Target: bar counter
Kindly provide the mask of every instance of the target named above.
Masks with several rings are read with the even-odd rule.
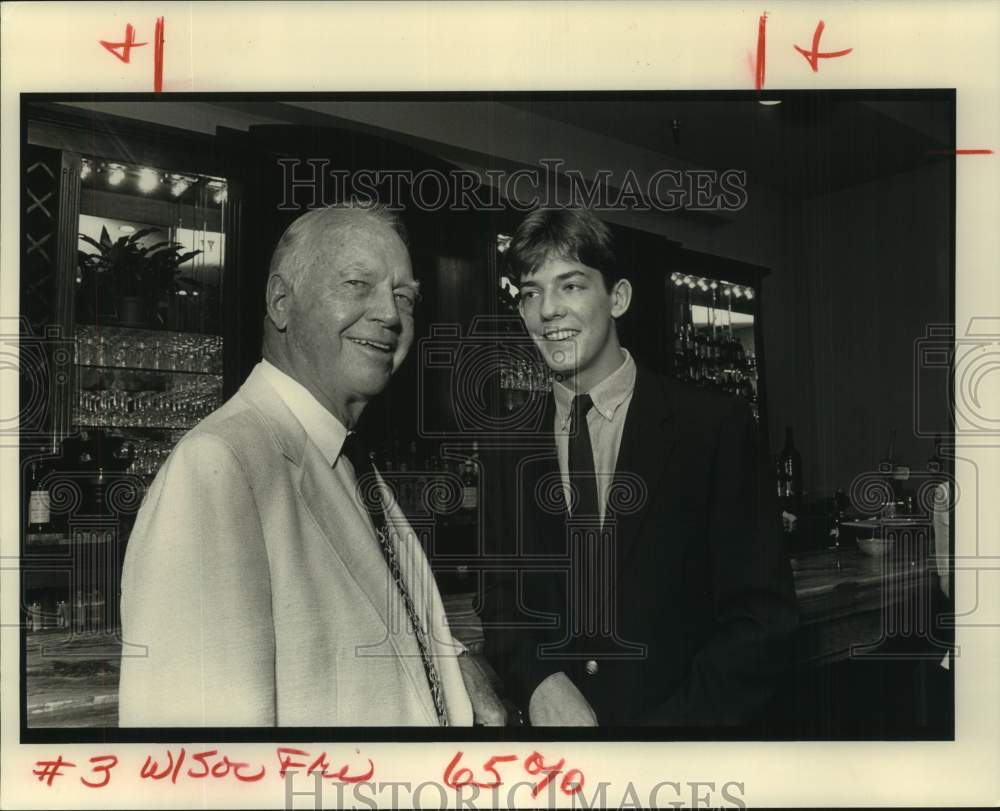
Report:
[[[809,668],[843,660],[878,643],[900,607],[918,601],[932,575],[927,564],[904,555],[867,556],[854,549],[805,553],[791,559],[802,624],[795,645],[796,666]],[[75,634],[65,630],[47,630],[27,635],[27,723],[30,728],[57,727],[117,727],[117,692],[121,646],[115,634]],[[454,635],[478,657],[482,653],[482,628],[473,609],[473,594],[444,595],[446,608]]]

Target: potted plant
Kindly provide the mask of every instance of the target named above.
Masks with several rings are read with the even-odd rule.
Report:
[[[181,276],[181,265],[203,251],[199,250],[184,252],[181,243],[162,241],[146,246],[140,240],[159,229],[153,228],[141,229],[112,241],[106,228],[102,227],[100,239],[96,240],[81,233],[80,238],[98,250],[96,254],[78,250],[79,281],[81,285],[80,296],[93,310],[93,316],[97,317],[103,311],[100,302],[113,301],[118,323],[129,326],[148,326],[152,318],[159,318],[157,305],[168,295],[182,289],[191,290],[200,289],[201,284],[193,278]]]

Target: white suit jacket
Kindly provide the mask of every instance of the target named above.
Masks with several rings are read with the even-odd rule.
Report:
[[[144,500],[126,550],[121,597],[123,652],[119,697],[121,726],[327,726],[439,725],[420,654],[410,624],[360,501],[347,509],[323,494],[334,472],[257,366],[237,394],[183,438],[160,470]],[[421,546],[395,504],[389,510],[404,579],[425,623],[452,725],[471,725],[472,710],[455,655],[460,649],[448,630],[443,605]]]

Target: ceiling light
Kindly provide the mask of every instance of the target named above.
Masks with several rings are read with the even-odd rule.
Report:
[[[745,291],[745,296],[747,300],[751,300],[754,298],[754,294],[752,289],[748,288]]]
[[[89,162],[84,161],[81,165],[80,176],[82,181],[86,179],[91,175],[92,171],[91,167]]]
[[[140,169],[137,186],[139,190],[144,193],[148,193],[154,191],[160,182],[159,174],[154,170],[147,168]]]
[[[108,181],[109,185],[114,186],[120,185],[125,178],[126,175],[124,170],[121,166],[115,165],[109,166]]]
[[[175,197],[180,197],[189,187],[189,183],[186,179],[180,178],[174,181],[171,187],[171,194]]]
[[[228,197],[227,189],[223,187],[216,191],[213,197],[213,201],[217,204],[221,204],[227,201]]]
[[[769,107],[779,105],[783,102],[779,99],[763,99],[758,101],[758,103],[763,106],[767,106]]]

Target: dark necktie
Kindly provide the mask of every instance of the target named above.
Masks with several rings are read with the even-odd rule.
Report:
[[[571,512],[574,518],[595,518],[599,517],[597,486],[592,446],[588,427],[587,416],[594,403],[589,394],[575,396],[572,406],[568,454],[569,479],[574,496]]]
[[[363,485],[358,487],[358,495],[364,502],[370,517],[381,549],[391,575],[398,589],[410,620],[421,655],[430,690],[440,724],[445,727],[449,724],[440,678],[430,654],[427,635],[402,576],[395,547],[392,540],[385,511],[379,495],[379,488],[372,482],[362,482],[366,475],[374,476],[375,468],[364,442],[355,432],[346,437],[340,454],[347,458],[353,466],[356,480]]]

